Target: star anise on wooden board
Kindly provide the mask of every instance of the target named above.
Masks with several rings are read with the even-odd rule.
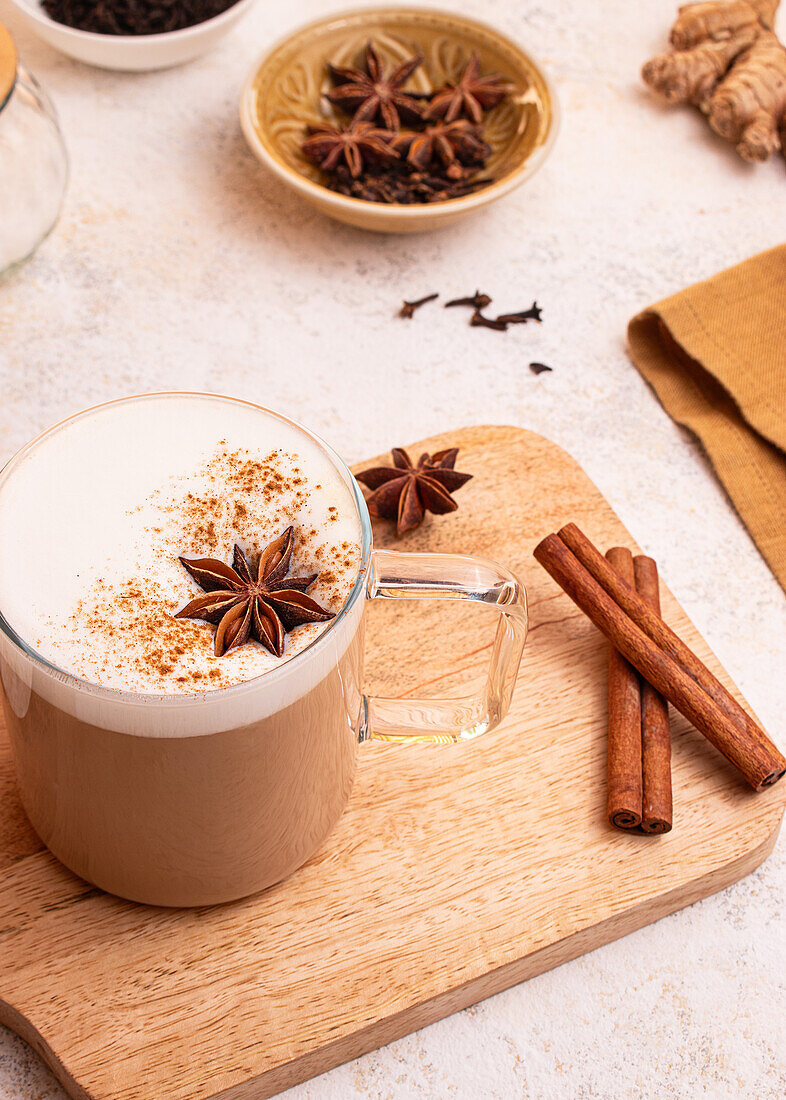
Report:
[[[455,511],[458,506],[451,495],[473,477],[469,474],[454,470],[458,449],[453,448],[440,451],[431,456],[425,453],[420,456],[417,466],[413,465],[406,450],[394,447],[391,451],[393,466],[375,467],[357,474],[357,479],[372,491],[367,498],[368,511],[374,516],[395,520],[397,536],[401,536],[419,526],[427,511],[437,515]]]
[[[482,121],[483,112],[497,105],[513,91],[513,86],[500,75],[496,73],[481,75],[479,55],[474,52],[455,84],[449,82],[435,93],[426,111],[426,118],[444,118],[446,122],[451,122],[464,114],[477,125]]]
[[[319,574],[302,577],[287,577],[294,545],[294,531],[291,525],[280,537],[272,542],[261,552],[255,572],[239,545],[235,545],[232,566],[213,558],[187,559],[181,556],[179,561],[206,592],[188,603],[174,617],[203,620],[217,625],[214,642],[214,654],[220,657],[231,649],[244,645],[253,638],[275,656],[282,657],[286,633],[303,624],[328,621],[334,616],[305,593],[316,580]]]
[[[406,120],[413,121],[422,117],[423,109],[418,100],[402,91],[402,87],[422,62],[422,58],[414,56],[404,61],[391,72],[385,73],[373,44],[369,43],[365,49],[365,70],[328,66],[330,74],[336,86],[327,96],[328,100],[348,113],[354,112],[353,121],[381,119],[389,130],[399,130],[402,117]]]
[[[302,144],[303,153],[317,163],[325,171],[331,171],[337,168],[341,162],[345,162],[352,177],[357,178],[361,173],[366,162],[375,161],[383,163],[396,160],[400,154],[389,145],[390,133],[377,127],[370,121],[352,122],[349,127],[337,127],[329,125],[308,127],[309,136]]]

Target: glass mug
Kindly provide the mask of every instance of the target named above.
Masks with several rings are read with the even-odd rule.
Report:
[[[284,879],[313,855],[334,827],[349,801],[359,746],[368,741],[454,743],[476,737],[496,727],[508,709],[527,631],[526,596],[517,578],[500,565],[470,556],[373,550],[371,522],[362,492],[347,466],[328,445],[294,422],[246,402],[232,402],[288,426],[322,452],[350,492],[362,535],[359,575],[343,608],[317,637],[286,663],[251,680],[199,694],[144,695],[87,682],[51,664],[17,633],[0,605],[0,675],[3,705],[23,806],[43,842],[70,870],[107,891],[138,902],[170,906],[209,905],[247,896]],[[452,699],[370,698],[362,690],[364,620],[369,600],[472,600],[493,612],[496,630],[485,684],[477,693]],[[24,459],[67,424],[135,401],[228,402],[229,398],[174,393],[125,399],[78,414],[44,433],[16,455],[0,473],[0,520]]]
[[[17,60],[14,44],[5,27],[0,23],[0,277],[30,256],[52,230],[58,219],[66,188],[68,170],[67,155],[54,107],[39,83]]]

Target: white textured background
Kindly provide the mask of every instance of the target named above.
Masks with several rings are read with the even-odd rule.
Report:
[[[0,16],[15,33],[24,59],[55,98],[72,159],[71,184],[61,224],[35,258],[0,289],[0,459],[61,416],[108,398],[162,387],[215,390],[265,402],[309,423],[351,461],[453,426],[487,422],[520,424],[553,438],[580,461],[639,540],[781,746],[786,705],[786,600],[732,510],[696,444],[665,415],[626,357],[624,338],[628,317],[651,302],[786,238],[786,166],[780,161],[755,168],[742,164],[695,114],[657,107],[637,80],[640,63],[664,44],[674,0],[474,0],[459,5],[515,37],[541,59],[556,82],[564,117],[556,148],[539,176],[473,221],[424,238],[378,238],[331,223],[302,205],[261,169],[246,149],[237,120],[238,91],[255,56],[275,37],[330,8],[320,0],[262,3],[215,53],[180,70],[139,76],[115,75],[74,64],[33,39],[0,0]],[[782,841],[769,861],[751,877],[694,907],[291,1091],[289,1100],[351,1100],[356,1097],[517,1097],[610,1100],[626,1097],[782,1098],[785,1094],[786,860]],[[438,290],[449,296],[470,293],[479,285],[502,310],[525,307],[537,296],[545,322],[501,334],[465,327],[463,318],[430,306],[408,324],[393,317],[400,300]],[[65,1096],[41,1062],[22,1042],[0,1027],[0,1099],[52,1100]],[[532,377],[528,361],[546,361],[555,373]]]

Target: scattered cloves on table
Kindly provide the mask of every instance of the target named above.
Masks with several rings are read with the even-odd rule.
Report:
[[[425,304],[438,298],[439,294],[435,292],[419,299],[410,301],[404,300],[399,311],[399,316],[406,319],[412,319],[416,310]]]
[[[473,310],[469,323],[473,327],[482,327],[497,331],[506,331],[510,324],[524,324],[529,321],[542,322],[542,309],[535,300],[529,309],[499,315],[495,318],[487,317],[482,311],[493,302],[490,296],[476,289],[474,295],[451,299],[445,303],[445,308],[457,307],[469,307]],[[417,309],[424,304],[437,298],[438,294],[434,293],[417,300],[404,300],[399,313],[399,317],[411,319]],[[532,363],[529,368],[536,374],[553,369],[544,364]]]

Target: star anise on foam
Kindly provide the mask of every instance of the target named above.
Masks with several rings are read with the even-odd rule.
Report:
[[[514,86],[497,73],[482,75],[480,71],[481,62],[478,54],[474,53],[455,83],[449,83],[436,91],[428,107],[426,117],[431,118],[443,117],[449,123],[465,113],[476,125],[482,121],[483,112],[497,105],[514,90]]]
[[[378,128],[370,121],[353,121],[349,127],[335,127],[328,124],[308,127],[309,137],[301,144],[304,154],[319,165],[323,171],[330,171],[337,168],[343,159],[352,177],[356,178],[361,174],[365,161],[390,162],[398,159],[398,153],[387,143],[392,136],[388,131]]]
[[[294,543],[294,533],[291,525],[280,537],[272,542],[261,552],[255,573],[239,546],[235,545],[232,566],[213,558],[187,559],[181,556],[179,561],[206,592],[188,603],[175,617],[203,620],[217,625],[214,642],[214,655],[219,656],[254,639],[276,656],[283,654],[286,633],[304,624],[327,621],[335,616],[305,594],[319,574],[301,577],[288,577]]]
[[[330,74],[336,86],[327,96],[329,101],[353,116],[353,121],[372,120],[380,117],[389,130],[399,130],[402,118],[412,121],[422,119],[423,109],[417,99],[401,90],[402,86],[422,62],[422,58],[414,56],[404,61],[387,75],[383,70],[379,57],[371,42],[365,47],[365,70],[328,66]]]
[[[425,170],[434,163],[440,163],[448,169],[459,165],[481,164],[491,155],[491,147],[482,139],[482,129],[464,119],[451,122],[440,121],[420,132],[403,131],[393,139],[392,146],[398,152],[406,150],[408,162],[418,169]]]
[[[460,473],[453,469],[459,449],[453,448],[437,452],[430,457],[426,452],[420,456],[417,466],[413,466],[407,452],[401,448],[392,448],[393,467],[375,467],[357,474],[357,479],[373,491],[367,498],[367,504],[372,515],[395,520],[397,536],[401,536],[419,525],[423,521],[426,510],[435,514],[443,514],[455,511],[458,506],[450,495],[472,478],[472,474]]]

